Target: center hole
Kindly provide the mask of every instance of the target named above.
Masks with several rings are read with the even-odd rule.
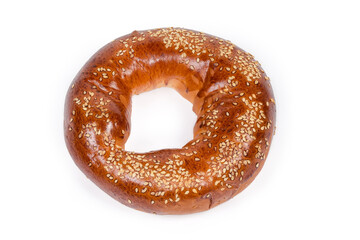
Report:
[[[193,129],[197,117],[192,110],[192,104],[182,97],[178,92],[171,88],[160,88],[134,96],[133,95],[132,102],[131,131],[128,141],[126,142],[125,149],[129,151],[144,152],[169,148],[180,148],[193,138]]]

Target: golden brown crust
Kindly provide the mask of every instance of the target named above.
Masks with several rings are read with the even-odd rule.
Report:
[[[161,214],[184,214],[207,210],[233,197],[251,183],[262,167],[267,156],[274,131],[275,117],[275,103],[269,80],[257,61],[250,55],[228,41],[206,34],[186,29],[168,28],[135,32],[117,39],[100,49],[86,64],[75,78],[66,98],[64,123],[66,144],[74,161],[85,174],[104,191],[125,205],[139,210]],[[145,153],[135,153],[124,150],[124,145],[130,133],[131,96],[163,86],[172,87],[193,104],[193,109],[198,117],[194,130],[194,138],[181,149],[167,149]]]

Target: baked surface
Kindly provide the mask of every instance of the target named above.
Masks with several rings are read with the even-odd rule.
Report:
[[[269,80],[260,65],[252,56],[230,42],[214,36],[186,29],[168,28],[134,32],[113,41],[101,49],[88,61],[75,78],[66,96],[64,127],[66,144],[71,155],[78,167],[96,184],[115,199],[128,206],[142,211],[160,214],[182,214],[203,211],[214,207],[238,194],[251,183],[262,168],[270,147],[275,125],[275,102]],[[131,99],[133,95],[164,86],[175,88],[184,98],[193,103],[193,110],[198,117],[194,129],[194,138],[183,147],[178,149],[166,149],[144,153],[137,153],[126,151],[124,145],[130,133]]]

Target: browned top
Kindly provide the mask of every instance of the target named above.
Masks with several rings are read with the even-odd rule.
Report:
[[[113,197],[126,205],[142,211],[164,214],[182,214],[206,210],[231,198],[248,186],[260,170],[267,155],[274,130],[275,118],[275,104],[269,80],[257,61],[253,57],[230,42],[204,33],[183,29],[166,28],[135,32],[117,39],[107,45],[96,53],[86,64],[75,78],[66,98],[64,127],[67,146],[75,162],[84,173],[101,188]],[[135,153],[124,150],[124,145],[130,133],[131,100],[132,94],[137,94],[164,86],[172,87],[193,104],[193,109],[198,117],[194,130],[194,139],[179,149],[167,149],[145,153]]]

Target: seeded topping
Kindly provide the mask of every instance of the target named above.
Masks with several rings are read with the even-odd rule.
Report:
[[[89,74],[85,72],[72,84],[67,107],[68,113],[65,120],[68,144],[73,145],[72,141],[78,142],[76,151],[88,151],[79,161],[86,161],[86,166],[92,172],[100,174],[111,185],[119,186],[119,198],[135,207],[156,210],[160,205],[181,206],[193,199],[207,199],[206,204],[225,200],[220,196],[231,196],[247,186],[246,182],[256,175],[267,155],[274,130],[274,120],[275,102],[269,84],[269,79],[263,72],[259,63],[255,61],[252,55],[240,49],[229,41],[202,33],[184,29],[167,28],[132,33],[113,42],[110,49],[101,54],[106,61],[100,60],[91,64]],[[163,86],[168,84],[174,87],[191,101],[198,101],[195,110],[198,118],[194,131],[195,138],[182,148],[151,152],[142,154],[126,151],[123,147],[130,133],[130,112],[131,94],[145,91],[148,86]],[[187,80],[178,80],[181,84],[171,82],[164,82],[167,76],[175,74],[183,73]],[[157,58],[170,53],[175,55],[164,59],[164,65],[152,65]],[[165,66],[169,60],[177,62],[170,71]],[[194,98],[198,93],[203,95],[198,99]]]

